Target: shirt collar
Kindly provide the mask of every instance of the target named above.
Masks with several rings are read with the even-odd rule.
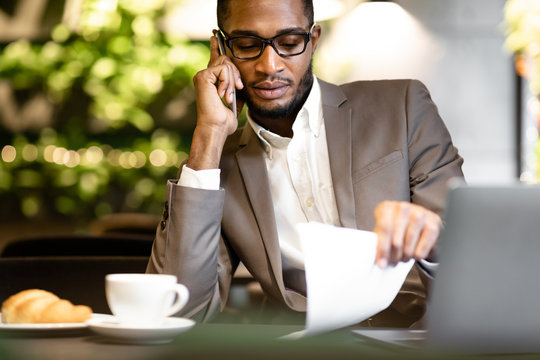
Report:
[[[312,134],[316,137],[318,137],[320,133],[320,128],[323,120],[322,113],[321,91],[317,78],[314,76],[313,84],[307,99],[298,114],[293,125],[293,131],[308,126]],[[255,122],[251,117],[248,109],[247,114],[247,121],[259,138],[262,144],[264,150],[269,158],[272,159],[272,148],[283,148],[287,147],[292,138],[283,137],[272,132],[264,128]]]

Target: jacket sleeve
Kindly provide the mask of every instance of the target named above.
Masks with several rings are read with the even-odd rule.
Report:
[[[226,302],[232,274],[231,254],[221,235],[221,223],[225,193],[224,189],[216,190],[206,190],[187,187],[177,185],[175,181],[169,181],[167,185],[167,198],[163,218],[157,229],[151,255],[146,272],[153,273],[173,274],[177,276],[179,282],[185,285],[189,289],[190,297],[187,306],[178,314],[201,321],[205,321],[211,318]]]
[[[438,113],[437,107],[433,102],[426,87],[419,81],[414,80],[409,83],[406,100],[409,162],[409,175],[411,202],[421,205],[437,213],[442,216],[444,209],[448,181],[453,178],[464,178],[461,168],[463,160],[454,146],[449,133]]]

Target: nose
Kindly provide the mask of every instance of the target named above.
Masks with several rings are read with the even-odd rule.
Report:
[[[255,70],[263,73],[267,75],[272,75],[278,73],[284,69],[284,65],[283,58],[279,55],[277,53],[271,45],[267,45],[264,50],[260,57],[256,59]]]

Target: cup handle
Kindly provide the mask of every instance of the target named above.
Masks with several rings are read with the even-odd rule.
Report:
[[[171,292],[173,292],[177,294],[176,300],[166,312],[166,316],[170,316],[175,314],[181,310],[187,303],[189,299],[189,292],[186,286],[185,286],[181,284],[175,284],[175,285],[171,290]]]

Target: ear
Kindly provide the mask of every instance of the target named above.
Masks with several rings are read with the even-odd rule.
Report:
[[[320,25],[316,24],[313,28],[311,37],[312,47],[312,56],[315,51],[317,47],[319,39],[322,33],[322,29]]]

